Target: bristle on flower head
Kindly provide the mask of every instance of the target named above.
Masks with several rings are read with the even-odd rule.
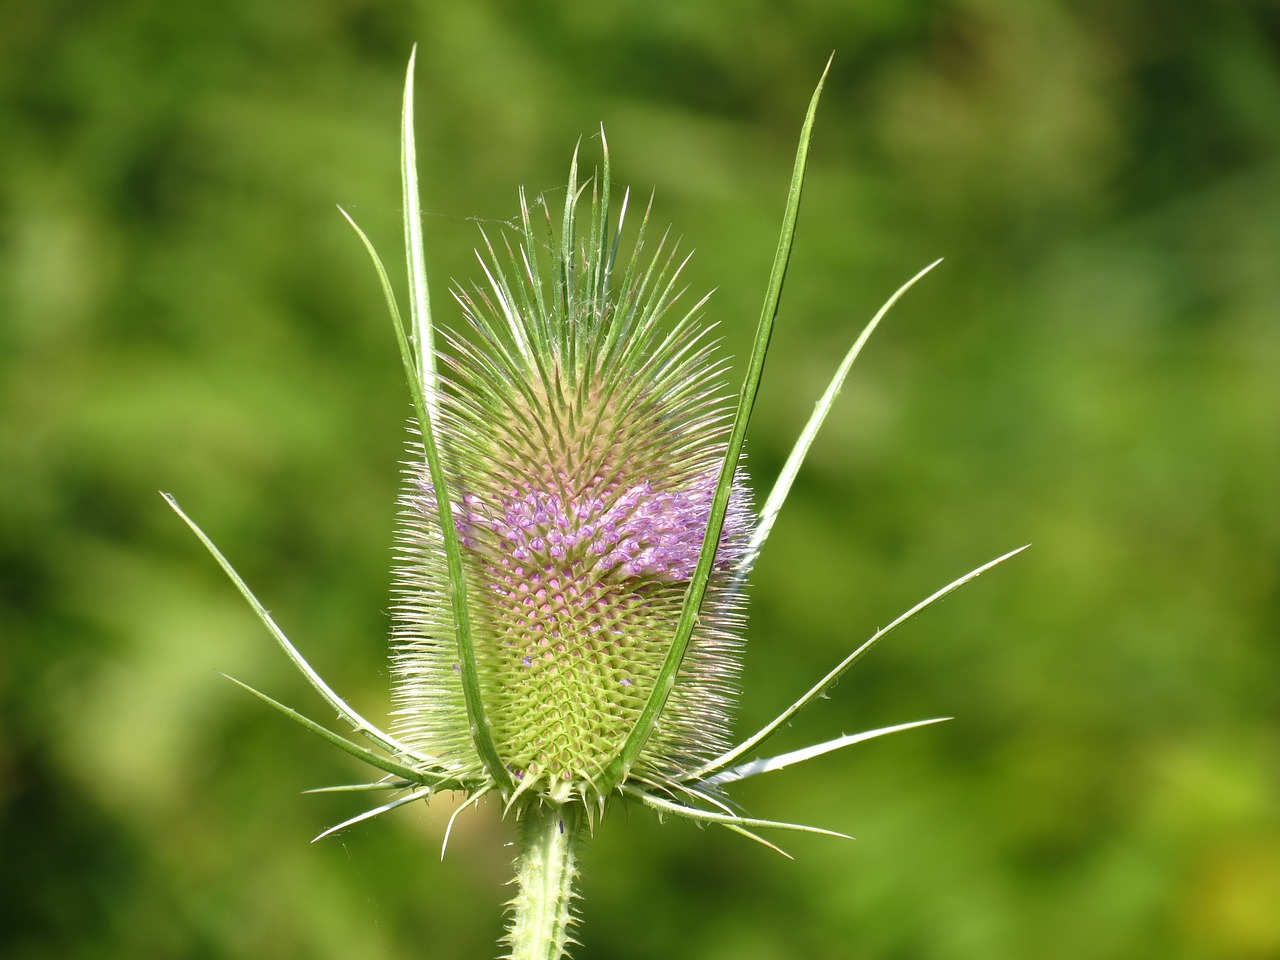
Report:
[[[435,428],[465,570],[477,677],[494,744],[519,791],[598,799],[601,771],[614,760],[648,700],[669,648],[704,538],[726,445],[727,413],[719,382],[723,370],[699,316],[701,302],[679,317],[673,309],[680,266],[663,237],[652,260],[641,260],[647,213],[621,278],[613,270],[623,215],[609,228],[607,156],[605,170],[591,196],[589,230],[577,231],[576,162],[561,227],[540,244],[523,193],[515,246],[486,241],[485,285],[454,292],[467,323],[448,343]],[[465,777],[484,773],[471,736],[461,682],[438,499],[415,443],[403,493],[393,659],[399,735],[410,745],[430,751]],[[630,775],[659,784],[726,747],[737,674],[742,620],[741,575],[753,522],[745,480],[738,471],[700,618],[666,708]]]

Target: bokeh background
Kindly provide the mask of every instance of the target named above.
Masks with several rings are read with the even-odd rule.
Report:
[[[758,312],[805,100],[834,48],[792,268],[749,452],[765,488],[839,356],[882,299],[929,260],[948,259],[901,304],[867,350],[815,450],[756,574],[742,728],[759,725],[873,630],[949,579],[1018,544],[1035,546],[898,632],[787,732],[778,746],[929,716],[958,718],[747,784],[739,795],[755,814],[812,821],[858,835],[857,843],[787,838],[792,863],[731,835],[619,812],[586,850],[581,960],[655,958],[1131,958],[1264,960],[1280,954],[1280,7],[1263,0],[1152,4],[1128,0],[799,0],[789,3],[372,2],[4,2],[0,11],[0,954],[7,958],[464,958],[494,955],[512,835],[491,807],[460,819],[447,860],[438,860],[447,797],[311,846],[312,835],[359,810],[357,797],[302,796],[302,789],[356,778],[355,764],[238,691],[214,671],[230,672],[326,721],[329,717],[157,492],[170,490],[209,531],[324,675],[370,717],[385,716],[388,562],[407,394],[375,277],[335,205],[341,203],[399,265],[397,125],[404,60],[417,41],[420,155],[435,303],[449,322],[448,277],[474,277],[477,222],[510,218],[518,186],[555,191],[579,137],[589,159],[606,124],[618,182],[656,193],[655,215],[697,252],[686,275],[739,355]]]

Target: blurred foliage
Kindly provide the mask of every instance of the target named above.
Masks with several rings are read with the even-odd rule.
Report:
[[[171,490],[223,547],[320,670],[370,716],[383,716],[390,538],[407,396],[373,274],[334,204],[350,210],[394,263],[399,240],[396,132],[403,61],[418,41],[421,167],[437,308],[454,317],[445,279],[474,277],[475,221],[512,216],[517,185],[554,190],[579,137],[589,157],[603,120],[620,181],[657,194],[655,213],[698,251],[687,276],[739,354],[758,310],[803,107],[829,51],[836,49],[778,335],[749,449],[764,488],[842,351],[883,297],[935,255],[949,259],[896,310],[860,362],[756,573],[743,726],[764,721],[855,643],[952,576],[1027,540],[1034,549],[930,611],[860,665],[787,742],[939,714],[959,718],[746,786],[751,811],[853,831],[857,844],[795,839],[789,863],[735,837],[633,815],[610,818],[587,851],[582,960],[593,958],[1280,958],[1280,218],[1280,8],[1264,0],[1155,5],[1128,0],[796,0],[790,4],[429,2],[9,3],[0,18],[0,923],[0,955],[16,960],[128,957],[486,957],[494,952],[511,834],[492,808],[460,819],[447,862],[436,862],[447,804],[420,805],[311,847],[309,837],[357,809],[352,798],[300,796],[301,789],[358,775],[342,758],[217,677],[220,668],[328,719],[156,490]]]

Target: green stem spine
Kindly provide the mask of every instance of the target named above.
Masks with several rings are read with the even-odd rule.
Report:
[[[576,853],[585,820],[581,806],[575,803],[557,804],[536,801],[528,804],[522,814],[522,845],[516,867],[518,891],[511,903],[513,913],[508,938],[510,949],[507,960],[561,960],[570,941],[569,929],[575,918],[573,914],[574,884],[577,874]]]

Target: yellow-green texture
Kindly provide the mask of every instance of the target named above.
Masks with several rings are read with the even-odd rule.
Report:
[[[607,124],[617,183],[657,189],[654,215],[696,253],[685,274],[741,362],[772,257],[800,111],[833,47],[795,252],[748,450],[757,485],[766,486],[850,339],[889,293],[935,255],[949,259],[901,304],[867,349],[816,445],[753,577],[740,732],[755,730],[855,643],[943,582],[1019,542],[1036,548],[897,632],[776,745],[944,713],[958,720],[744,785],[747,805],[857,834],[857,845],[788,837],[793,865],[733,836],[640,816],[611,818],[583,851],[585,958],[988,957],[1269,958],[1280,952],[1278,561],[1280,557],[1280,143],[1280,23],[1269,4],[890,3],[613,5],[238,3],[160,7],[125,0],[111,5],[9,4],[0,40],[0,955],[11,957],[488,957],[499,932],[513,829],[484,804],[455,823],[448,862],[435,864],[448,807],[417,805],[310,847],[315,832],[358,811],[363,798],[296,794],[361,772],[215,675],[222,668],[319,717],[316,702],[155,492],[170,489],[192,510],[319,670],[375,720],[385,711],[392,538],[406,390],[368,259],[333,206],[341,202],[386,253],[400,240],[396,129],[405,55],[419,41],[418,145],[436,314],[456,326],[444,281],[475,276],[476,223],[510,217],[515,187],[558,188],[574,143]]]

